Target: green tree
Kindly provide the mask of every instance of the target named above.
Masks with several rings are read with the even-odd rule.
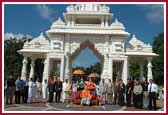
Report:
[[[30,38],[24,37],[20,39],[14,38],[6,39],[4,42],[4,75],[5,79],[11,75],[15,77],[15,79],[18,75],[19,77],[21,73],[19,72],[21,72],[22,64],[23,56],[18,53],[17,51],[21,49],[22,49],[23,45],[26,40],[30,40]]]
[[[154,37],[153,47],[151,48],[153,48],[153,52],[157,54],[159,54],[159,56],[155,57],[152,62],[153,68],[153,77],[155,82],[161,85],[163,85],[164,81],[164,33],[160,33],[158,36]]]
[[[139,79],[140,73],[139,63],[136,61],[131,61],[130,63],[129,72],[130,70],[130,75],[132,78],[133,79]]]

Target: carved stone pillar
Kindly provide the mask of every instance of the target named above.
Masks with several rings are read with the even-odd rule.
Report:
[[[70,62],[69,58],[69,54],[67,53],[65,57],[66,58],[65,71],[65,79],[69,79],[70,77],[70,73],[69,60]]]
[[[140,81],[143,81],[144,77],[143,68],[143,62],[141,62],[140,65]]]
[[[70,26],[71,22],[69,15],[68,17],[68,21],[67,25]]]
[[[24,57],[24,59],[22,63],[23,63],[21,75],[21,79],[24,80],[26,80],[27,74],[27,65],[28,61],[27,63],[27,57]]]
[[[150,79],[153,79],[152,70],[152,62],[151,64],[152,58],[149,58],[147,59],[148,63],[147,68],[148,68],[147,77],[148,82]]]
[[[44,60],[44,64],[43,77],[43,81],[42,81],[43,83],[46,78],[47,82],[49,77],[48,74],[49,69],[48,71],[49,65],[49,58],[47,58]]]
[[[108,18],[106,16],[105,21],[105,27],[108,27]]]
[[[63,81],[64,79],[64,67],[65,63],[64,65],[65,57],[63,56],[61,57],[61,61],[60,74],[60,80]]]
[[[113,62],[112,58],[109,58],[109,79],[113,80]]]
[[[33,57],[31,60],[31,64],[30,77],[28,78],[34,78],[34,72],[35,60]]]
[[[127,83],[128,75],[128,62],[127,58],[125,58],[123,64],[122,78],[123,82],[126,84]]]
[[[72,18],[71,22],[72,20],[71,25],[74,26],[75,22],[75,18],[76,17],[72,16]]]
[[[109,72],[109,59],[108,54],[105,54],[104,56],[103,69],[102,73],[101,78],[105,79],[106,82],[109,77],[110,77]]]
[[[101,20],[101,27],[104,27],[104,17],[102,17]]]

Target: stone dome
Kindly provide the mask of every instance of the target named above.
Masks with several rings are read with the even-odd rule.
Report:
[[[60,16],[55,22],[54,21],[51,27],[51,28],[55,27],[64,26],[66,24],[61,20]]]
[[[125,29],[125,28],[123,24],[116,19],[115,20],[111,25],[110,27],[116,29],[126,30]]]

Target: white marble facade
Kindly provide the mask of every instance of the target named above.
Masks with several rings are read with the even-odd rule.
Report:
[[[123,24],[116,19],[114,21],[112,17],[114,15],[108,11],[111,11],[106,5],[90,4],[79,4],[77,5],[71,5],[66,8],[66,12],[64,14],[64,22],[59,18],[51,25],[50,29],[46,31],[48,38],[46,38],[41,32],[41,35],[29,42],[25,42],[23,49],[17,51],[24,56],[23,65],[21,76],[22,79],[25,79],[26,73],[27,58],[30,58],[32,60],[31,64],[30,77],[34,77],[34,63],[35,59],[40,58],[44,59],[44,65],[43,80],[48,79],[51,73],[51,67],[52,60],[59,60],[61,64],[60,65],[60,76],[61,80],[66,79],[71,79],[72,70],[71,62],[74,58],[76,56],[80,53],[81,50],[87,47],[91,49],[96,56],[101,60],[102,64],[102,69],[101,78],[108,79],[113,79],[113,66],[114,62],[121,62],[122,66],[120,76],[126,84],[128,78],[130,77],[129,72],[129,60],[140,60],[143,64],[143,61],[149,61],[147,66],[148,70],[147,75],[148,79],[152,79],[152,66],[151,61],[153,56],[157,56],[158,55],[152,52],[152,48],[148,43],[148,45],[139,40],[133,35],[132,39],[126,44],[124,41],[131,34],[126,31],[126,29]],[[143,66],[140,66],[141,72],[140,77],[143,77]]]

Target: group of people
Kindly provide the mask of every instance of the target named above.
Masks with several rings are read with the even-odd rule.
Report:
[[[44,82],[45,83],[41,83],[39,79],[36,80],[36,81],[31,78],[30,79],[26,78],[26,80],[22,80],[19,76],[16,80],[11,76],[5,81],[5,102],[6,104],[10,104],[14,103],[14,99],[15,99],[15,103],[17,104],[24,103],[31,103],[31,102],[41,98],[45,100],[46,99],[47,99],[47,91],[48,83],[46,79]]]
[[[108,92],[108,88],[109,86],[114,88],[113,93],[114,91],[114,96],[113,101],[115,105],[118,99],[118,104],[122,106],[126,104],[126,106],[131,107],[129,106],[134,106],[136,108],[143,109],[141,108],[152,110],[156,110],[156,101],[157,97],[158,87],[153,81],[152,79],[149,80],[149,84],[146,80],[140,82],[139,80],[135,80],[133,81],[129,80],[128,79],[127,84],[124,84],[122,80],[120,78],[119,82],[116,78],[116,80],[112,86],[112,82],[111,84],[109,80],[109,84],[107,86],[107,95],[109,95]]]
[[[46,102],[50,102],[50,103],[55,101],[56,103],[63,102],[70,102],[67,100],[71,97],[75,97],[77,95],[77,91],[80,90],[82,91],[80,97],[81,95],[81,104],[84,104],[89,105],[90,103],[91,95],[95,94],[101,100],[101,104],[118,104],[121,106],[133,106],[136,108],[145,108],[151,110],[153,109],[156,110],[156,100],[158,87],[157,86],[150,78],[149,83],[145,80],[141,82],[139,80],[135,80],[133,81],[129,80],[128,79],[127,84],[124,84],[122,79],[116,79],[113,81],[110,79],[106,81],[103,79],[100,80],[99,84],[95,84],[90,78],[87,82],[82,79],[79,81],[72,81],[72,83],[69,83],[67,78],[62,82],[59,77],[54,76],[49,79],[49,80],[46,79],[41,83],[38,79],[34,82],[33,78],[22,80],[18,76],[17,80],[14,80],[11,76],[5,83],[5,96],[6,104],[11,104],[13,103],[13,99],[15,96],[15,103],[19,104],[22,100],[22,103],[30,103],[39,98],[43,101]]]

